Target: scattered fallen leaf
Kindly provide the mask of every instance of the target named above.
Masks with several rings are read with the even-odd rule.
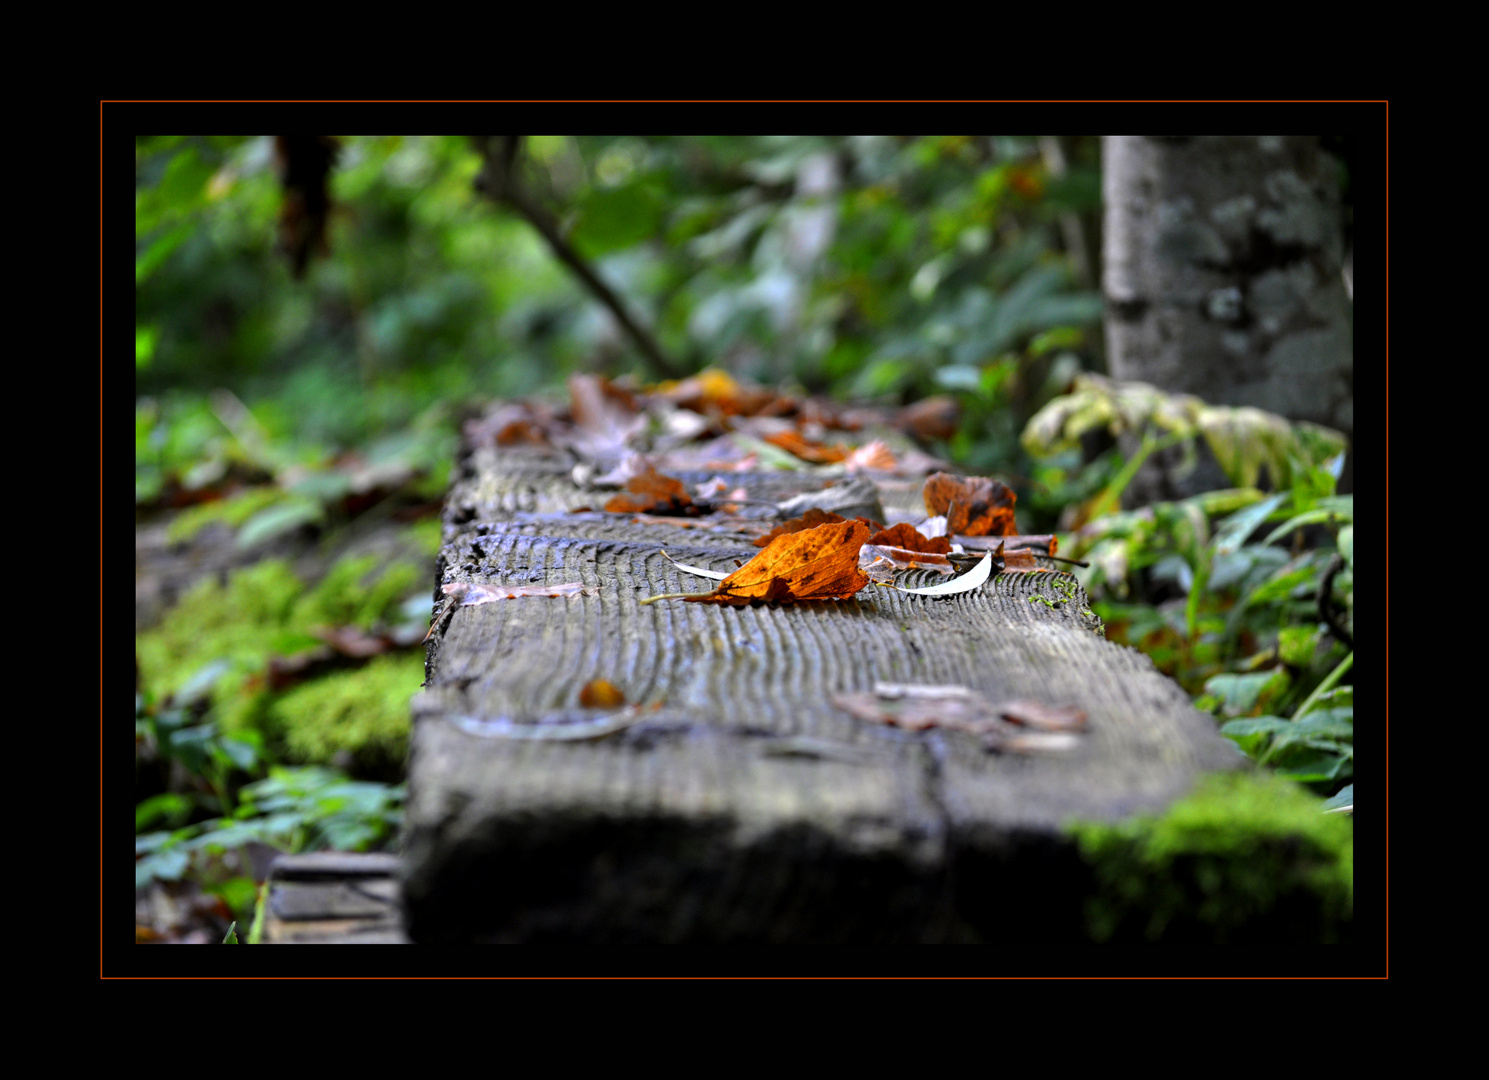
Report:
[[[819,464],[832,464],[841,462],[849,455],[850,450],[841,444],[830,446],[807,440],[794,431],[783,431],[763,436],[765,441],[789,452],[803,460]]]
[[[1019,573],[1032,572],[1049,572],[1036,564],[1034,551],[1027,549],[1011,551],[1005,551],[1002,555],[1002,571]]]
[[[890,448],[881,440],[874,440],[855,449],[843,459],[842,464],[849,473],[865,471],[893,472],[899,467],[899,463]]]
[[[957,540],[965,550],[992,550],[1005,543],[1009,552],[1024,549],[1032,549],[1034,554],[1043,554],[1054,555],[1058,550],[1058,537],[1052,534],[1016,534],[1003,536],[959,536]]]
[[[868,585],[871,579],[858,567],[858,553],[870,530],[861,523],[856,521],[825,524],[814,529],[779,536],[750,561],[721,581],[715,592],[703,594],[665,594],[641,600],[644,605],[663,599],[679,598],[692,602],[716,603],[743,606],[754,601],[785,602],[808,600],[839,600],[849,598]]]
[[[510,586],[506,585],[484,585],[473,583],[457,582],[444,585],[441,591],[446,595],[459,600],[459,606],[471,606],[500,600],[531,596],[554,597],[569,597],[582,595],[586,592],[581,581],[551,585]]]
[[[579,703],[586,708],[614,708],[624,705],[626,701],[624,693],[608,680],[597,678],[589,681],[582,687],[579,696]]]
[[[949,553],[952,549],[950,540],[945,537],[927,537],[907,522],[902,522],[880,531],[871,536],[866,543],[904,549],[909,551],[942,554]]]
[[[826,524],[840,523],[848,520],[837,514],[811,507],[802,516],[790,519],[776,526],[768,533],[754,540],[754,546],[765,547],[780,536],[816,528]]]
[[[870,480],[854,478],[817,491],[807,492],[776,504],[779,511],[786,517],[801,515],[813,508],[838,514],[845,518],[863,517],[871,521],[884,521],[885,515],[877,488]]]
[[[727,373],[717,369],[709,369],[678,382],[666,382],[657,387],[661,396],[679,406],[700,413],[716,412],[726,415],[751,415],[789,405],[789,399],[783,399],[775,391],[758,385],[741,383]]]
[[[972,536],[988,535],[995,536],[1015,535],[1017,531],[1014,519],[1015,493],[997,480],[983,477],[958,477],[944,472],[934,474],[927,479],[924,490],[925,504],[929,515],[946,515],[948,533]]]
[[[608,512],[666,514],[687,514],[694,505],[682,482],[658,472],[648,465],[645,470],[627,481],[624,490],[630,494],[615,495],[603,507]]]
[[[896,421],[898,426],[924,440],[950,439],[956,432],[960,417],[960,405],[956,399],[948,395],[935,395],[900,409]]]
[[[861,567],[877,582],[892,581],[895,571],[919,568],[950,574],[955,572],[956,568],[946,555],[914,551],[895,547],[865,543],[860,550],[859,562]]]
[[[573,446],[582,456],[601,461],[618,461],[625,455],[627,442],[640,437],[646,426],[646,414],[640,411],[634,397],[628,392],[598,375],[575,374],[569,377],[570,412],[575,428],[572,437]]]
[[[1085,729],[1087,723],[1087,714],[1075,706],[1051,706],[1037,701],[1019,700],[1000,704],[999,711],[1004,718],[1014,723],[1045,731],[1068,731]]]
[[[905,589],[894,586],[898,591],[911,595],[930,596],[934,597],[952,595],[971,591],[979,587],[989,579],[994,568],[995,558],[1002,553],[988,552],[970,571],[949,581],[936,585],[919,589]]]
[[[835,706],[864,721],[889,724],[909,730],[945,729],[963,731],[981,739],[987,750],[1021,753],[1066,752],[1080,744],[1075,732],[1085,726],[1085,713],[1071,706],[1056,707],[1028,701],[991,703],[968,687],[956,686],[876,683],[874,692],[836,694],[830,699]],[[1041,726],[1039,733],[1024,733],[1016,725]],[[1051,727],[1029,722],[1035,716],[1050,722]]]
[[[592,594],[592,590],[586,590],[581,581],[554,585],[508,586],[504,585],[483,585],[465,582],[454,582],[442,586],[441,591],[449,598],[442,609],[435,616],[428,631],[423,640],[427,641],[453,612],[455,608],[523,597],[569,597]]]
[[[969,687],[953,684],[948,685],[926,684],[900,684],[876,681],[873,688],[874,695],[886,699],[896,699],[909,697],[924,698],[969,698],[973,696],[972,691]]]
[[[722,581],[729,575],[722,572],[707,569],[676,562],[666,551],[662,549],[661,554],[679,570],[692,574]]]

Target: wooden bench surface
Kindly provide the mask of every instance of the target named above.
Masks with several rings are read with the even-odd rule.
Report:
[[[1061,825],[1074,817],[1108,821],[1167,806],[1206,772],[1242,767],[1244,759],[1144,655],[1106,641],[1077,580],[1064,572],[1000,574],[975,591],[935,599],[871,586],[846,601],[736,607],[640,599],[663,592],[708,592],[715,582],[681,573],[669,559],[727,573],[760,551],[728,518],[667,521],[599,511],[607,494],[576,483],[573,455],[547,446],[498,447],[489,438],[469,445],[447,504],[440,582],[515,585],[584,584],[584,596],[525,597],[452,609],[431,640],[425,689],[415,698],[402,887],[408,933],[414,941],[856,942],[992,940],[1008,927],[1069,938],[1080,922],[1081,868]],[[947,729],[910,730],[862,718],[833,701],[844,694],[871,694],[877,684],[961,686],[986,703],[1023,700],[1084,710],[1088,728],[1041,753],[1013,738],[994,751],[973,733]],[[723,474],[758,500],[778,500],[843,480],[819,472]],[[881,497],[890,520],[921,517],[919,478],[881,477]],[[599,678],[622,690],[626,706],[584,708],[580,688]],[[713,474],[666,470],[692,487]],[[929,572],[911,572],[907,587],[941,581]]]

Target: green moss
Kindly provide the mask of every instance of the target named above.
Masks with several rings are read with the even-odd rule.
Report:
[[[409,698],[424,678],[422,655],[383,656],[356,670],[326,676],[277,694],[268,689],[262,676],[273,656],[287,656],[322,643],[310,633],[315,627],[355,625],[365,629],[398,618],[398,608],[425,574],[410,562],[378,568],[376,556],[340,560],[317,587],[308,591],[286,562],[272,559],[232,572],[224,585],[213,578],[199,583],[170,611],[160,625],[135,639],[142,683],[156,702],[172,697],[207,665],[225,661],[211,689],[212,717],[224,732],[259,730],[297,759],[324,764],[342,750],[374,769],[401,763],[406,750]]]
[[[223,522],[236,529],[258,512],[284,499],[287,493],[276,487],[262,486],[248,489],[229,498],[207,502],[185,510],[172,521],[167,533],[168,540],[173,543],[189,540],[210,523]]]
[[[295,607],[292,623],[306,629],[319,625],[354,626],[367,630],[380,622],[396,620],[398,607],[427,575],[419,567],[407,562],[397,562],[379,569],[377,556],[368,555],[339,560],[315,589],[305,595]]]
[[[432,559],[437,555],[442,544],[442,523],[436,518],[415,522],[408,527],[408,531],[419,549]]]
[[[349,753],[362,773],[398,772],[406,756],[410,722],[410,700],[424,679],[424,662],[421,654],[380,656],[358,670],[325,677],[288,690],[269,706],[268,716],[293,758],[304,763],[328,764],[340,753]]]
[[[1115,825],[1082,823],[1070,829],[1097,881],[1086,911],[1088,933],[1097,941],[1337,942],[1348,938],[1353,912],[1353,822],[1341,815],[1322,813],[1322,801],[1291,782],[1270,774],[1243,772],[1211,776],[1159,818],[1138,818]]]
[[[170,610],[159,626],[135,638],[142,682],[158,700],[175,693],[198,671],[213,661],[226,660],[235,671],[260,670],[282,642],[290,613],[304,586],[285,562],[279,560],[268,560],[231,573],[225,586],[212,578],[199,583]]]

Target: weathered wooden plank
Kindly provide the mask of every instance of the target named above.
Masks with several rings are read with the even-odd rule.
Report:
[[[739,608],[639,599],[663,592],[707,592],[714,582],[680,573],[669,559],[726,572],[758,552],[739,532],[653,523],[593,511],[605,497],[575,486],[564,454],[475,447],[449,501],[441,580],[515,585],[583,582],[587,596],[526,598],[457,609],[431,644],[426,688],[415,700],[404,877],[408,932],[419,941],[947,941],[988,939],[1007,921],[1068,936],[1077,925],[1082,873],[1059,827],[1072,816],[1106,821],[1165,806],[1206,773],[1244,763],[1179,689],[1139,653],[1106,642],[1076,580],[1065,573],[1001,574],[975,592],[934,599],[870,587],[850,601]],[[831,701],[835,694],[872,691],[876,683],[962,685],[987,702],[1026,699],[1084,709],[1090,724],[1066,753],[1036,755],[989,751],[976,736],[951,730],[909,731],[859,719]],[[729,478],[772,501],[822,485],[818,475],[772,474]],[[581,707],[579,689],[594,678],[617,685],[640,713]],[[884,492],[887,517],[913,516],[913,484]]]
[[[265,930],[267,943],[294,944],[385,944],[409,942],[402,926],[397,855],[377,853],[318,852],[277,857],[270,870],[270,890]]]

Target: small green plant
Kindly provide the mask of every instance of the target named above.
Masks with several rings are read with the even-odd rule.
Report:
[[[1075,439],[1093,429],[1142,432],[1142,445],[1084,508],[1089,517],[1061,546],[1092,565],[1079,575],[1113,639],[1140,647],[1196,697],[1196,706],[1224,720],[1221,731],[1257,761],[1328,794],[1352,778],[1353,689],[1339,685],[1353,661],[1353,496],[1334,493],[1343,462],[1343,437],[1312,425],[1294,424],[1257,410],[1213,407],[1193,398],[1163,394],[1151,387],[1084,376],[1072,394],[1053,402],[1030,422],[1023,439],[1031,452],[1067,452]],[[1117,510],[1122,492],[1146,457],[1164,445],[1192,446],[1203,436],[1237,487],[1127,511]],[[1255,487],[1264,473],[1274,484],[1270,494]]]
[[[143,833],[136,836],[136,889],[145,888],[152,880],[180,880],[192,868],[205,876],[213,861],[253,843],[264,844],[287,853],[327,849],[357,851],[372,850],[391,841],[402,821],[403,786],[351,781],[335,770],[316,767],[271,769],[268,778],[241,788],[239,804],[233,814],[172,830]]]

